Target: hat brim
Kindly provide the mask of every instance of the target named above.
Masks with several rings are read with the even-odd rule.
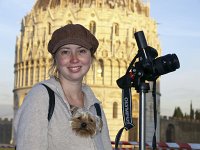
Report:
[[[57,50],[61,47],[68,44],[73,44],[81,46],[89,50],[92,50],[92,45],[91,45],[87,42],[84,40],[76,38],[66,38],[68,39],[64,39],[58,42],[54,47],[52,51],[52,53],[56,53]]]

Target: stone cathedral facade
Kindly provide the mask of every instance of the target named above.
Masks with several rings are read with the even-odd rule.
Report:
[[[96,53],[96,59],[84,80],[85,83],[91,86],[97,96],[101,101],[107,118],[111,139],[114,140],[117,133],[123,125],[121,101],[121,89],[117,86],[116,81],[119,78],[124,75],[129,64],[134,57],[138,50],[134,35],[136,31],[143,30],[145,34],[148,44],[158,50],[158,54],[161,51],[157,33],[157,25],[155,21],[150,18],[149,12],[150,10],[149,3],[145,3],[140,0],[37,0],[31,11],[22,19],[20,35],[17,37],[15,54],[14,89],[14,113],[20,106],[27,93],[33,85],[42,80],[49,78],[48,74],[48,70],[50,66],[50,60],[51,56],[47,50],[47,45],[53,31],[58,28],[67,24],[74,24],[78,23],[83,25],[91,31],[96,36],[99,41],[99,47]],[[139,134],[138,136],[139,129],[138,123],[139,111],[139,97],[133,88],[132,92],[133,118],[135,127],[129,131],[123,133],[121,140],[130,141],[139,141]],[[152,111],[153,102],[151,94],[147,94],[146,111],[146,122],[147,130],[146,141],[151,141],[153,136],[153,109]],[[157,96],[157,109],[160,110],[160,95],[158,89]],[[159,121],[158,123],[158,139],[159,141]]]

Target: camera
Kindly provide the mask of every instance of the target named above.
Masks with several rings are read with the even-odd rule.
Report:
[[[167,73],[172,72],[179,68],[180,68],[180,64],[178,58],[176,54],[167,54],[167,55],[160,57],[156,58],[153,62],[154,72],[155,76],[159,76]]]
[[[117,83],[120,88],[129,87],[138,87],[141,81],[146,81],[144,80],[150,81],[154,81],[161,75],[163,75],[174,71],[179,68],[180,68],[180,65],[179,60],[176,54],[168,54],[164,56],[158,57],[157,58],[158,54],[156,50],[150,46],[148,46],[144,35],[143,31],[139,31],[134,34],[139,49],[137,54],[130,64],[129,68],[127,70],[126,74],[117,80]],[[139,61],[135,63],[135,62],[138,57]]]

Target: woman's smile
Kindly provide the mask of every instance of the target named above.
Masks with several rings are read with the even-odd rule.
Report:
[[[73,73],[77,73],[81,70],[81,66],[75,66],[73,67],[68,67],[68,70]]]

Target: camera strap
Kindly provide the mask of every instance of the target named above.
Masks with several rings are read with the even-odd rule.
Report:
[[[125,88],[123,89],[122,90],[122,110],[123,114],[124,128],[127,130],[131,129],[134,125],[133,126],[132,113],[132,99],[131,92],[131,88]]]
[[[134,126],[132,116],[132,103],[131,88],[130,88],[127,87],[122,89],[122,109],[123,117],[124,127],[121,128],[118,132],[115,139],[115,148],[116,150],[118,149],[118,145],[123,131],[125,129],[126,131],[130,129]]]

